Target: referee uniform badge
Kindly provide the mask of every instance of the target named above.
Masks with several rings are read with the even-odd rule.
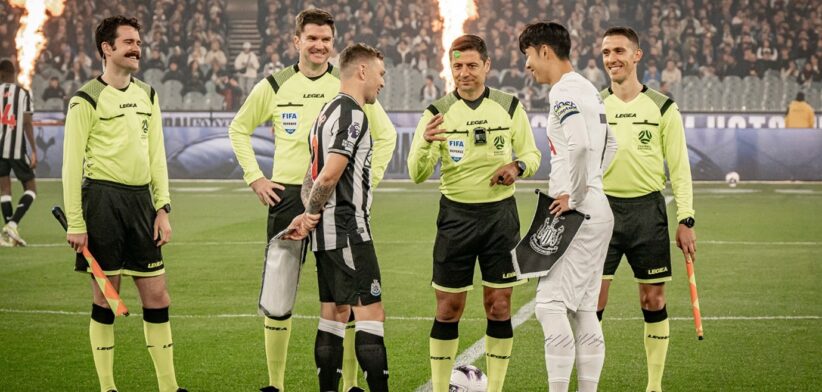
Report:
[[[465,149],[465,142],[462,140],[448,140],[448,151],[449,155],[454,162],[458,162],[464,157]]]
[[[298,124],[298,114],[295,112],[282,112],[281,115],[281,120],[283,128],[288,135],[293,134],[297,130]]]
[[[519,243],[511,252],[514,266],[518,279],[545,276],[553,266],[564,254],[585,219],[585,215],[577,211],[569,211],[558,217],[550,213],[549,205],[555,200],[537,189],[538,201],[534,218],[528,232]]]

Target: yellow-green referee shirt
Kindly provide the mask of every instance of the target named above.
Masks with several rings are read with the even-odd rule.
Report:
[[[258,165],[251,143],[251,136],[257,127],[270,119],[273,123],[275,152],[272,176],[272,181],[283,184],[301,185],[310,163],[310,150],[308,146],[308,138],[311,126],[318,115],[323,105],[335,97],[339,91],[340,83],[338,70],[329,64],[326,72],[318,77],[310,78],[301,73],[297,65],[288,67],[269,76],[257,83],[229,126],[229,135],[233,149],[244,172],[244,179],[247,185],[264,176]],[[396,142],[396,130],[378,101],[372,105],[365,105],[364,110],[371,128],[373,142],[372,171],[372,183],[375,188],[382,178],[393,153]]]
[[[683,124],[677,104],[666,96],[644,85],[641,93],[630,102],[623,102],[609,88],[599,92],[605,104],[607,120],[616,137],[619,148],[611,164],[604,173],[603,185],[606,195],[624,198],[637,197],[665,189],[666,183],[665,163],[667,164],[677,208],[677,220],[694,217],[692,180]]]
[[[454,91],[436,101],[425,110],[416,130],[407,161],[410,178],[417,183],[426,180],[433,172],[438,160],[442,162],[440,191],[447,199],[463,203],[482,203],[502,200],[514,194],[515,186],[489,186],[491,178],[498,168],[513,161],[513,156],[527,165],[522,177],[532,176],[539,167],[541,155],[536,146],[527,114],[516,97],[488,87],[478,101],[466,102]],[[447,131],[443,135],[448,141],[427,142],[423,136],[426,126],[432,117],[440,113],[444,114],[444,122],[439,126]],[[485,144],[477,143],[476,136],[479,130],[485,133]]]
[[[158,209],[170,202],[168,179],[161,114],[158,97],[153,88],[144,82],[132,78],[131,82],[123,91],[110,86],[99,77],[88,82],[76,92],[69,102],[65,125],[62,177],[64,202],[68,223],[68,233],[74,234],[87,232],[82,212],[81,189],[83,177],[135,186],[150,184],[154,208]]]

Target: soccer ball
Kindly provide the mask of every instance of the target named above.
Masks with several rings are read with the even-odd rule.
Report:
[[[734,171],[733,171],[726,174],[725,179],[726,183],[731,187],[736,187],[740,180],[740,177],[738,173]]]
[[[479,368],[471,365],[459,365],[452,370],[449,389],[449,392],[486,392],[488,384],[488,379]]]

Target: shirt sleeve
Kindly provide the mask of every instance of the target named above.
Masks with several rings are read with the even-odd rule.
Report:
[[[169,183],[168,179],[167,160],[164,144],[164,135],[162,121],[162,115],[159,102],[159,97],[155,93],[150,122],[149,135],[149,157],[151,177],[151,185],[153,200],[153,204],[156,211],[166,204],[170,204]]]
[[[271,109],[277,96],[265,78],[255,85],[248,97],[231,122],[228,133],[233,150],[244,173],[244,179],[247,185],[264,176],[256,159],[256,155],[252,147],[251,136],[256,128],[272,117]]]
[[[518,103],[514,113],[512,124],[512,146],[517,159],[525,164],[525,170],[522,177],[529,177],[536,173],[539,167],[541,160],[541,154],[536,145],[529,119],[521,103]]]
[[[408,171],[410,178],[416,183],[420,183],[426,180],[433,172],[439,158],[440,141],[429,142],[424,139],[424,135],[427,124],[434,116],[430,111],[425,110],[417,126],[407,159]]]
[[[83,164],[85,156],[85,151],[90,131],[94,124],[94,109],[89,102],[75,95],[70,101],[65,123],[62,174],[63,198],[68,224],[67,233],[72,234],[87,233],[86,224],[83,217],[82,208],[81,190],[83,175]]]
[[[360,142],[363,135],[363,131],[367,125],[365,116],[363,112],[359,110],[351,110],[350,116],[341,116],[336,128],[333,131],[331,144],[328,151],[346,156],[346,157],[351,158],[356,147]]]
[[[382,179],[389,163],[392,158],[396,146],[397,134],[396,129],[385,111],[378,101],[371,105],[365,105],[364,110],[367,118],[373,141],[373,150],[371,171],[372,175],[371,182],[374,189],[379,183]]]
[[[584,116],[580,112],[579,106],[572,95],[564,91],[558,91],[555,96],[555,100],[551,107],[560,122],[560,129],[567,141],[570,188],[569,207],[573,209],[578,205],[583,202],[587,195],[588,172],[587,167],[587,155],[591,145]]]
[[[674,196],[677,206],[677,220],[679,221],[688,217],[694,217],[692,180],[684,128],[678,106],[674,102],[662,117],[661,129],[664,157],[667,162]]]

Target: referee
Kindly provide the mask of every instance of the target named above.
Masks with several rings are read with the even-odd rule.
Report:
[[[666,187],[666,162],[677,207],[677,220],[676,243],[686,259],[695,260],[696,244],[691,175],[683,124],[678,107],[670,98],[640,83],[637,77],[636,65],[642,58],[638,35],[629,27],[612,27],[605,32],[602,47],[603,61],[611,79],[611,86],[600,93],[605,105],[607,119],[616,136],[619,147],[613,162],[604,174],[604,189],[615,217],[614,230],[605,263],[597,313],[601,321],[607,301],[609,288],[621,259],[625,255],[639,284],[640,302],[645,322],[644,338],[648,371],[647,391],[662,391],[662,379],[669,341],[669,326],[664,289],[664,283],[671,280],[671,260],[665,198],[660,194]]]
[[[33,109],[29,92],[15,83],[15,68],[12,62],[8,60],[1,60],[0,65],[0,93],[2,93],[0,104],[0,204],[5,225],[0,232],[0,246],[6,247],[21,246],[26,246],[26,243],[19,234],[18,225],[36,197],[35,169],[37,162],[37,157],[32,123]],[[23,184],[24,190],[23,196],[19,200],[16,210],[13,210],[10,174],[13,170],[17,179]]]
[[[287,227],[295,217],[305,211],[299,193],[310,161],[308,137],[312,123],[318,116],[323,105],[336,96],[340,88],[340,71],[328,62],[332,52],[335,31],[333,15],[319,9],[309,9],[297,14],[293,43],[300,52],[299,62],[271,75],[257,83],[230,125],[229,134],[233,149],[244,172],[244,178],[263,204],[268,206],[267,245],[258,309],[264,318],[265,347],[270,385],[262,389],[266,392],[283,390],[286,359],[291,330],[291,315],[296,295],[300,272],[305,256],[305,244],[301,241],[271,240],[275,235]],[[396,139],[396,131],[379,102],[362,107],[371,126],[374,148],[371,175],[372,187],[376,187],[393,155]],[[251,136],[256,128],[268,121],[272,121],[275,150],[272,179],[265,178],[259,166],[253,149]],[[343,384],[346,392],[356,386],[357,372],[354,351],[354,325],[350,322],[346,330]],[[337,320],[344,323],[350,320]]]
[[[538,169],[540,157],[525,110],[516,97],[484,86],[490,64],[485,43],[479,36],[464,35],[454,40],[449,51],[451,69],[457,89],[437,100],[425,110],[416,130],[408,158],[409,175],[416,184],[424,181],[433,173],[437,161],[441,161],[440,207],[433,256],[433,286],[435,290],[437,309],[429,340],[433,387],[435,392],[448,391],[451,372],[459,343],[458,324],[464,309],[467,291],[472,289],[474,266],[478,259],[482,273],[484,305],[487,318],[485,346],[489,391],[502,391],[513,342],[510,305],[513,286],[526,282],[517,280],[510,252],[519,242],[519,220],[514,195],[516,179],[533,175]]]
[[[68,221],[67,240],[77,253],[75,270],[90,273],[90,267],[79,253],[85,245],[95,257],[115,288],[119,291],[122,275],[132,275],[142,302],[145,341],[153,361],[160,392],[185,391],[177,385],[173,361],[173,344],[169,319],[170,300],[166,285],[161,247],[171,240],[169,189],[160,105],[154,89],[131,75],[138,71],[141,54],[140,23],[134,18],[114,16],[104,19],[97,27],[95,33],[96,47],[104,63],[104,73],[81,87],[70,100],[66,117],[62,179],[64,201]],[[113,374],[114,346],[114,316],[98,286],[92,278],[93,302],[89,331],[94,361],[102,392],[116,390]]]

